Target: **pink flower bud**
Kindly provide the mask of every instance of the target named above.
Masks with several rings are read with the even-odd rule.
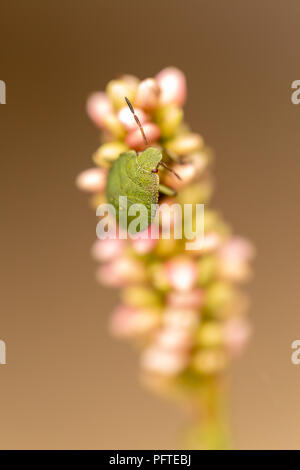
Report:
[[[96,240],[92,246],[91,252],[93,258],[97,261],[108,261],[114,258],[119,257],[123,254],[124,246],[124,240],[116,238],[106,238],[102,240]]]
[[[253,245],[247,240],[241,237],[236,236],[232,238],[222,247],[220,251],[220,255],[223,259],[227,259],[231,261],[236,260],[242,262],[247,261],[253,257],[255,251]]]
[[[197,177],[197,170],[195,166],[191,163],[187,163],[185,164],[181,164],[173,165],[172,169],[179,175],[180,179],[176,177],[172,172],[166,173],[164,181],[166,185],[171,187],[174,189],[178,189],[184,186]]]
[[[138,128],[127,135],[125,141],[128,146],[129,147],[136,150],[144,150],[146,146],[140,131]],[[143,127],[148,143],[151,144],[155,142],[160,136],[160,129],[156,124],[152,123],[146,123]]]
[[[138,85],[140,81],[136,76],[128,74],[125,74],[121,76],[120,79],[121,80],[126,83],[128,84],[135,89]]]
[[[143,255],[149,253],[153,250],[157,243],[157,239],[152,239],[149,235],[149,238],[144,239],[140,238],[134,239],[131,240],[131,243],[135,252],[141,255]]]
[[[181,106],[185,103],[186,97],[186,80],[184,74],[178,69],[174,67],[168,67],[160,71],[156,77],[157,82],[161,90],[160,101],[161,105],[171,104],[173,103]]]
[[[196,328],[199,322],[199,313],[195,310],[183,308],[179,309],[180,308],[167,308],[164,312],[163,321],[164,319],[164,325],[168,328],[188,329],[189,330]]]
[[[248,279],[250,275],[250,271],[248,263],[250,259],[254,256],[254,248],[252,244],[246,240],[240,237],[235,237],[230,240],[220,249],[219,254],[219,272],[221,276],[225,278],[234,282],[240,282],[244,281]]]
[[[193,241],[193,254],[205,253],[209,253],[214,251],[220,247],[222,240],[218,234],[214,232],[212,232],[205,234],[204,238],[200,237],[199,236],[199,240],[197,240]]]
[[[143,280],[145,275],[143,262],[142,263],[137,260],[127,257],[123,257],[117,259],[114,263],[117,274],[126,280],[133,282],[137,282]]]
[[[130,241],[133,248],[135,252],[141,255],[144,255],[151,252],[154,248],[158,241],[158,232],[153,231],[153,236],[152,233],[152,229],[151,224],[147,229],[135,234],[135,235],[131,237]]]
[[[104,120],[107,115],[113,113],[113,109],[112,105],[107,96],[105,92],[96,92],[89,97],[87,103],[87,112],[90,118],[95,124],[101,128],[105,127]]]
[[[232,318],[225,323],[224,330],[224,342],[230,354],[234,356],[239,355],[243,350],[247,344],[251,333],[250,327],[246,320],[242,318]]]
[[[97,168],[92,168],[82,172],[77,176],[76,180],[76,184],[79,189],[88,192],[100,192],[104,190],[106,185],[107,172],[103,169]]]
[[[136,95],[135,100],[135,105],[148,111],[152,111],[157,107],[160,93],[160,89],[156,81],[151,78],[149,78],[142,81],[138,86]]]
[[[232,282],[243,282],[248,280],[251,276],[251,272],[250,268],[247,263],[238,261],[233,259],[232,261],[227,260],[220,263],[218,269],[219,274],[222,278]]]
[[[125,128],[128,131],[137,130],[138,126],[132,113],[128,107],[126,107],[128,106],[121,108],[119,112],[118,113],[118,118],[121,123]],[[144,125],[149,119],[148,117],[142,109],[136,108],[135,109],[135,113],[137,116],[141,124]]]
[[[112,314],[110,322],[110,329],[112,333],[116,336],[121,337],[132,337],[137,336],[148,333],[158,326],[159,320],[159,316],[155,310],[139,309],[132,308],[125,305],[119,305],[116,309]]]
[[[149,372],[161,374],[171,376],[176,375],[182,371],[186,367],[187,363],[187,358],[185,354],[181,354],[169,352],[156,348],[151,348],[144,351],[141,357],[141,364],[142,368]]]
[[[169,283],[174,289],[182,291],[186,291],[190,289],[195,285],[197,277],[197,267],[193,260],[186,257],[179,257],[171,260],[165,265],[166,275],[168,279]]]
[[[158,213],[159,217],[159,221],[163,232],[169,230],[169,227],[177,226],[181,226],[182,222],[182,208],[178,203],[175,198],[169,198],[164,198],[163,202],[159,206]],[[169,240],[169,247],[171,242]]]
[[[171,291],[167,296],[167,303],[169,307],[177,308],[181,309],[183,308],[192,309],[196,308],[197,309],[201,307],[203,303],[204,299],[204,294],[203,290],[199,288],[200,289],[194,289],[187,291]]]
[[[166,351],[187,351],[191,347],[192,341],[191,335],[189,331],[176,328],[165,328],[159,331],[155,337],[155,343],[160,349],[164,349]]]
[[[145,280],[145,274],[144,265],[137,260],[130,258],[124,257],[120,257],[122,258],[115,259],[108,263],[102,266],[100,266],[96,272],[96,278],[101,284],[115,287],[116,286],[122,286],[127,285],[131,283],[136,283],[141,282]]]

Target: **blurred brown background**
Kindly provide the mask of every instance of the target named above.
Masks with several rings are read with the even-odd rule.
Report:
[[[218,185],[214,203],[232,224],[237,233],[248,236],[257,245],[256,276],[249,289],[252,299],[251,317],[255,330],[249,350],[234,367],[232,382],[233,424],[237,448],[300,448],[299,410],[300,366],[291,365],[291,341],[300,338],[299,180],[300,106],[292,105],[290,85],[293,80],[299,79],[300,1],[176,0],[126,1],[82,0],[26,1],[2,0],[0,19],[0,78],[7,83],[7,105],[0,105],[1,194],[1,267],[0,336],[7,344],[7,365],[0,367],[0,445],[1,449],[76,448],[173,448],[185,419],[174,405],[152,395],[137,383],[137,357],[128,344],[111,339],[107,331],[107,317],[116,300],[116,292],[99,288],[94,279],[94,266],[89,256],[90,246],[95,237],[96,217],[88,208],[87,199],[74,188],[74,180],[77,173],[91,165],[90,157],[98,143],[98,133],[85,115],[85,99],[91,91],[103,89],[107,81],[123,72],[150,77],[169,64],[184,69],[188,79],[189,97],[186,109],[187,120],[216,150],[217,159],[215,171]]]

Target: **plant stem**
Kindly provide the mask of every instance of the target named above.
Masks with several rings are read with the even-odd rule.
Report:
[[[192,402],[192,422],[185,434],[185,445],[188,449],[205,450],[221,450],[230,448],[230,435],[228,425],[228,414],[227,409],[225,383],[220,377],[207,377],[199,386],[197,392],[193,394],[191,398]]]

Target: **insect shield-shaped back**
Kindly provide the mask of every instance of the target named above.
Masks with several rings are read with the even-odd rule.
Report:
[[[118,159],[114,162],[109,172],[107,183],[107,202],[113,205],[116,213],[117,223],[123,228],[127,229],[130,234],[138,233],[146,229],[151,223],[155,214],[155,206],[158,202],[159,186],[159,177],[157,173],[153,172],[158,166],[162,159],[162,151],[156,148],[150,147],[138,155],[133,151],[129,151],[121,154]]]

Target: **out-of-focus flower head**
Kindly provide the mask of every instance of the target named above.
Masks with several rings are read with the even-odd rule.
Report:
[[[199,382],[209,375],[216,375],[223,372],[231,358],[239,354],[245,346],[249,338],[250,328],[244,315],[246,302],[237,290],[237,284],[248,279],[251,272],[249,264],[254,254],[254,249],[250,242],[240,237],[232,236],[230,228],[218,213],[208,207],[213,188],[210,167],[213,153],[205,144],[201,135],[191,131],[184,121],[184,106],[187,95],[186,79],[183,73],[175,67],[167,67],[154,76],[141,80],[131,75],[124,75],[108,83],[105,91],[95,92],[88,98],[87,113],[101,133],[101,146],[93,153],[94,168],[83,171],[76,180],[78,188],[92,195],[92,204],[96,206],[105,200],[106,179],[111,166],[118,158],[121,153],[130,149],[138,151],[144,150],[145,144],[133,116],[125,102],[125,96],[130,100],[141,123],[150,145],[161,148],[167,164],[180,178],[165,169],[159,170],[160,183],[175,189],[175,196],[159,196],[160,209],[157,229],[158,237],[152,235],[151,228],[134,239],[118,236],[96,241],[92,248],[92,256],[99,265],[96,272],[96,278],[102,285],[121,288],[121,301],[111,316],[110,329],[114,335],[137,341],[141,349],[141,368],[147,383],[168,384],[183,383],[186,376],[199,377]],[[181,221],[178,209],[187,204],[205,203],[204,224],[204,238],[197,240],[193,250],[186,250],[185,240],[176,238],[172,232],[167,240],[164,223],[172,228]],[[193,212],[190,221],[195,222]]]

